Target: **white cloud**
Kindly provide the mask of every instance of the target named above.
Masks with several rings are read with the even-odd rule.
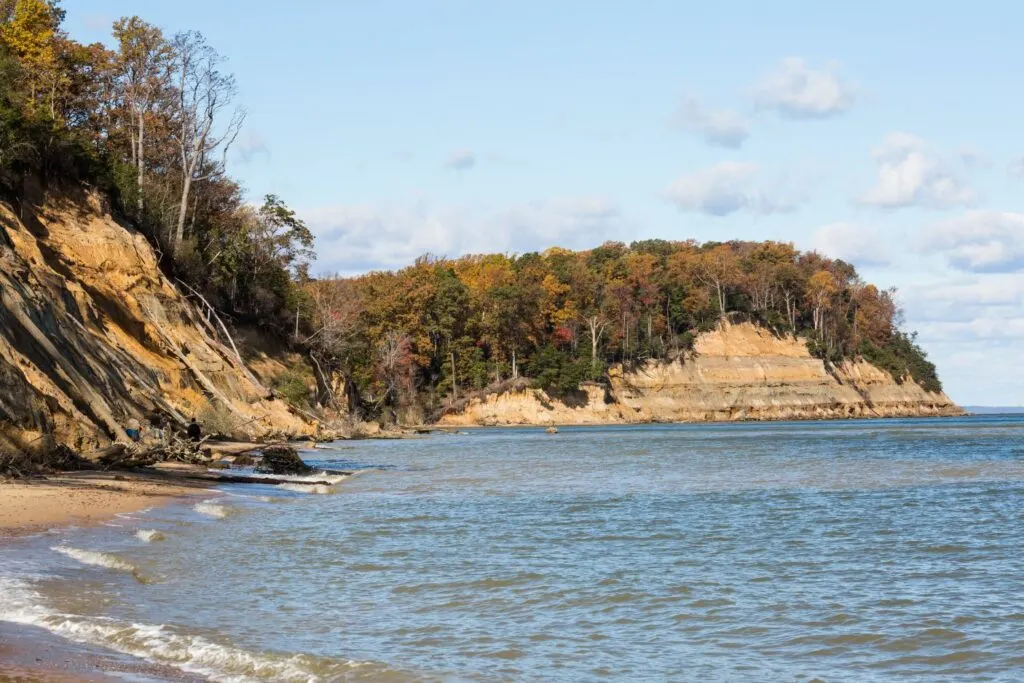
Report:
[[[930,282],[917,282],[901,290],[900,297],[906,311],[907,327],[920,333],[919,341],[935,362],[948,393],[960,403],[979,405],[1024,405],[1024,356],[1020,353],[1024,340],[1024,274],[981,274]]]
[[[1022,157],[1012,161],[1008,168],[1008,172],[1012,175],[1019,178],[1024,178],[1024,157]]]
[[[571,248],[590,248],[621,234],[624,221],[617,208],[604,197],[565,197],[517,205],[489,214],[482,215],[464,207],[434,207],[425,202],[396,205],[349,205],[325,207],[302,212],[303,217],[317,236],[318,261],[314,270],[318,272],[358,273],[376,269],[404,267],[426,253],[454,257],[471,253],[522,252],[543,249],[555,245]]]
[[[783,197],[781,190],[758,187],[755,181],[760,166],[751,162],[723,161],[711,167],[679,177],[666,189],[666,197],[682,211],[694,211],[717,216],[725,216],[742,210],[763,215],[795,211],[796,202]]]
[[[819,69],[812,68],[802,58],[784,58],[760,80],[755,89],[757,103],[760,108],[774,110],[786,118],[797,119],[826,118],[840,114],[850,109],[856,100],[853,86],[842,78],[835,63],[830,63]]]
[[[445,163],[446,167],[453,170],[467,170],[473,167],[476,163],[476,156],[471,150],[460,150],[451,155]]]
[[[705,141],[708,145],[730,148],[739,148],[749,136],[749,131],[746,123],[742,116],[731,110],[715,110],[705,109],[695,98],[685,98],[674,120],[677,125],[686,129],[700,133],[704,136]]]
[[[1024,276],[1013,274],[992,274],[955,278],[944,281],[910,285],[901,290],[901,297],[909,309],[913,310],[916,318],[933,322],[965,322],[973,320],[980,315],[1007,318],[1017,315],[1024,316]]]
[[[876,228],[848,223],[838,222],[821,227],[815,232],[812,242],[814,249],[832,258],[838,258],[858,266],[885,266],[892,261],[884,239]]]
[[[898,132],[887,136],[881,145],[875,148],[872,154],[878,165],[878,183],[858,199],[862,204],[890,209],[914,206],[925,206],[933,208],[946,208],[974,203],[976,195],[951,169],[947,163],[918,137]]]
[[[921,248],[925,253],[938,253],[944,256],[953,268],[971,272],[1011,272],[1024,271],[1024,214],[1008,212],[988,211],[971,211],[958,218],[931,225],[922,231]]]

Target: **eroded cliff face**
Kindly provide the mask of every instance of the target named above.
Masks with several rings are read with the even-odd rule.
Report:
[[[720,329],[697,338],[694,355],[683,362],[650,363],[630,373],[614,367],[610,373],[611,387],[585,386],[577,396],[563,402],[531,389],[471,401],[464,410],[443,416],[440,423],[450,425],[585,424],[706,421],[769,420],[959,415],[964,412],[943,393],[930,393],[909,379],[899,384],[889,374],[863,361],[847,362],[829,372],[822,360],[812,357],[802,339],[776,337],[768,331],[750,324],[725,325]]]
[[[7,204],[0,204],[0,444],[30,448],[47,434],[81,451],[124,437],[124,428],[132,418],[143,421],[154,410],[182,422],[211,406],[228,415],[241,432],[253,436],[310,434],[315,427],[272,398],[192,306],[161,273],[155,255],[144,237],[113,220],[93,196],[53,199],[20,217]]]

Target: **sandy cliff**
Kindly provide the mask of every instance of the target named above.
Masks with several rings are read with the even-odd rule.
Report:
[[[124,437],[123,428],[131,418],[142,420],[156,409],[181,421],[213,406],[252,436],[276,433],[298,434],[312,432],[313,426],[290,412],[284,402],[273,400],[235,355],[159,270],[155,254],[143,237],[106,215],[95,197],[82,196],[73,200],[52,200],[21,218],[9,205],[0,204],[0,444],[21,446],[35,444],[45,432],[54,434],[60,441],[82,450]]]
[[[650,363],[630,373],[613,367],[610,388],[587,385],[575,399],[564,402],[549,398],[541,391],[530,389],[471,401],[463,411],[442,416],[442,425],[581,424],[792,419],[957,415],[963,412],[945,394],[928,392],[911,380],[898,383],[887,373],[863,361],[848,362],[830,371],[821,360],[811,356],[803,340],[776,337],[768,331],[749,324],[729,325],[698,338],[693,356],[684,362]]]

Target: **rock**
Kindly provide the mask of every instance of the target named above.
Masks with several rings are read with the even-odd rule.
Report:
[[[284,475],[295,474],[307,474],[313,471],[301,458],[295,449],[289,446],[271,446],[263,450],[262,458],[255,471],[259,473]]]
[[[553,427],[549,427],[544,431],[548,434],[557,434],[559,430],[556,427],[552,426]]]
[[[607,386],[586,382],[571,400],[552,398],[537,388],[514,389],[472,398],[459,410],[444,414],[438,423],[443,426],[484,425],[488,426],[561,424],[565,425],[858,418],[875,417],[957,416],[964,413],[946,394],[931,392],[909,379],[900,383],[883,370],[859,358],[831,367],[809,353],[805,340],[773,333],[748,323],[726,325],[698,337],[693,355],[673,362],[649,361],[632,368],[610,367]]]

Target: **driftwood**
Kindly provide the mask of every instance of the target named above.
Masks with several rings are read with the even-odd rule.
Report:
[[[325,480],[309,481],[297,481],[293,479],[273,477],[263,477],[247,475],[237,475],[209,472],[211,473],[199,473],[182,475],[185,479],[217,482],[222,483],[256,484],[273,485],[286,484],[306,486],[332,486],[335,482]],[[338,472],[337,474],[349,476],[352,472]]]
[[[229,331],[216,310],[201,293],[179,279],[175,280],[199,299],[217,323],[230,344],[239,368],[254,385],[260,388],[263,392],[262,398],[268,398],[271,392],[253,375],[246,365]],[[205,316],[203,320],[209,327],[215,336],[216,330]],[[223,348],[223,344],[213,339],[208,340]],[[206,336],[204,332],[200,326],[200,331]]]

